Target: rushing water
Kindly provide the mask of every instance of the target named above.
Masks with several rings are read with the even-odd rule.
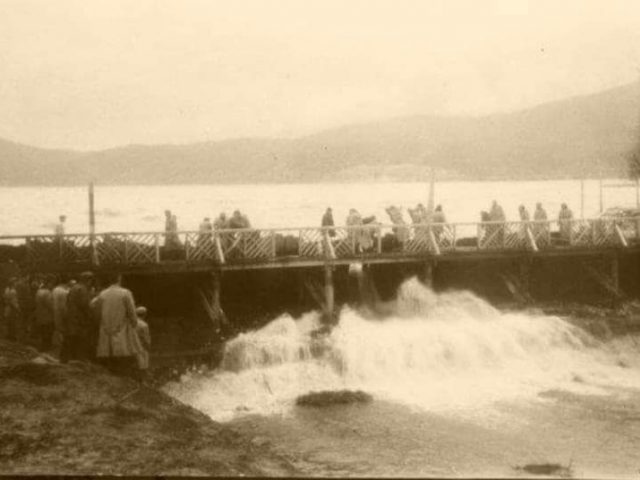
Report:
[[[439,476],[473,475],[512,476],[524,473],[514,467],[532,463],[559,463],[570,467],[574,476],[623,476],[636,479],[640,465],[640,355],[633,337],[605,344],[560,318],[522,313],[503,313],[468,292],[432,293],[413,278],[401,286],[393,314],[382,320],[368,319],[349,309],[342,310],[339,324],[326,339],[312,336],[319,323],[315,312],[296,320],[284,315],[258,331],[244,333],[228,343],[222,365],[214,371],[193,372],[165,388],[172,395],[220,421],[227,421],[285,454],[304,472],[312,475]],[[362,389],[375,397],[372,403],[315,408],[295,406],[295,398],[310,391]]]

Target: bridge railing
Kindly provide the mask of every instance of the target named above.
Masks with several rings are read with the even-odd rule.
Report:
[[[381,256],[405,256],[438,255],[472,251],[536,251],[550,249],[612,247],[640,241],[640,228],[635,222],[631,227],[620,221],[607,219],[581,220],[562,221],[498,222],[389,225],[377,224],[348,226],[266,229],[247,229],[221,230],[205,233],[191,231],[171,233],[162,232],[102,233],[92,236],[88,234],[11,236],[0,237],[0,261],[11,259],[33,265],[49,264],[116,265],[143,265],[175,261],[216,264],[269,262],[294,258],[303,260],[354,259]]]

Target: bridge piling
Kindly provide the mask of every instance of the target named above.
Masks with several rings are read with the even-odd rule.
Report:
[[[324,303],[323,322],[327,324],[331,324],[334,323],[334,292],[333,271],[333,267],[328,264],[324,266],[324,291],[325,299]]]

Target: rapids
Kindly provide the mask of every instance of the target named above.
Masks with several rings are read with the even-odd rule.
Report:
[[[168,393],[221,421],[248,414],[285,414],[292,409],[299,395],[318,390],[361,389],[377,398],[428,411],[487,420],[491,407],[506,401],[541,401],[540,392],[555,390],[594,395],[606,395],[612,390],[640,389],[640,358],[629,342],[603,343],[576,326],[557,317],[521,312],[502,312],[470,292],[456,291],[437,294],[424,287],[417,279],[410,279],[400,286],[392,314],[383,319],[369,319],[346,306],[341,312],[338,325],[324,338],[312,334],[320,326],[318,313],[311,312],[296,320],[285,314],[261,329],[241,334],[227,343],[222,363],[216,370],[191,372],[165,387]]]
[[[640,358],[637,340],[630,337],[604,342],[562,318],[527,312],[501,312],[470,292],[456,291],[435,294],[413,278],[400,286],[396,300],[378,310],[390,313],[380,319],[346,307],[341,311],[338,325],[326,336],[315,335],[320,316],[315,311],[296,319],[283,315],[259,330],[244,333],[228,342],[221,365],[214,370],[192,371],[164,388],[170,395],[254,438],[256,445],[268,444],[291,461],[302,473],[315,476],[447,476],[501,477],[526,476],[531,465],[557,464],[567,476],[636,478],[640,460]],[[295,406],[296,397],[313,391],[359,389],[373,396],[372,403],[318,407]]]

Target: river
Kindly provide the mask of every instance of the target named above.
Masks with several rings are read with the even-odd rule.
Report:
[[[640,339],[627,336],[605,343],[558,317],[521,312],[503,313],[469,292],[432,293],[413,278],[401,286],[393,313],[383,320],[368,319],[346,307],[341,313],[339,324],[319,348],[311,333],[319,324],[315,312],[295,319],[282,315],[260,330],[239,335],[228,343],[222,363],[216,370],[191,372],[164,388],[169,394],[219,420],[230,424],[288,457],[305,474],[319,476],[532,476],[519,468],[531,464],[560,464],[574,477],[637,478],[640,460]],[[295,398],[311,391],[360,389],[373,395],[373,403],[316,407],[295,406]]]
[[[280,316],[260,330],[243,333],[228,343],[222,364],[216,370],[191,372],[164,388],[169,394],[286,455],[303,474],[329,476],[532,476],[518,467],[530,464],[558,463],[568,468],[573,477],[639,478],[640,451],[640,339],[628,336],[604,343],[560,318],[530,313],[503,313],[469,292],[432,293],[413,279],[399,287],[397,301],[386,318],[374,320],[347,308],[341,311],[339,325],[321,343],[310,334],[318,325],[317,313],[311,312],[299,318]],[[182,230],[196,230],[201,218],[239,209],[248,214],[255,227],[317,226],[326,206],[333,206],[336,223],[342,223],[351,206],[386,223],[385,207],[392,204],[408,207],[427,202],[428,184],[365,184],[193,186],[96,186],[97,231],[147,231],[164,229],[164,209],[173,209]],[[531,211],[540,200],[553,219],[563,201],[579,216],[581,189],[579,181],[547,182],[449,182],[436,184],[436,203],[441,203],[450,222],[474,222],[494,198],[503,204],[508,218],[517,219],[517,206],[524,203]],[[68,215],[67,232],[87,232],[87,188],[15,188],[0,188],[1,235],[51,233],[59,213]],[[373,395],[372,403],[313,408],[295,406],[295,398],[310,391],[360,389]],[[604,193],[603,206],[636,205],[633,188],[607,188]],[[598,182],[586,182],[585,217],[599,212]]]

